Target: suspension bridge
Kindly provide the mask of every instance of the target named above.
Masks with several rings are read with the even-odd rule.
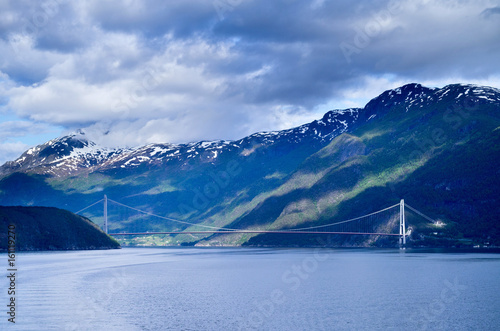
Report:
[[[420,217],[427,222],[429,222],[436,226],[442,225],[442,223],[436,221],[409,205],[402,199],[396,204],[374,212],[357,217],[332,223],[306,227],[296,228],[269,229],[253,228],[239,229],[235,228],[221,227],[189,222],[159,215],[124,204],[113,200],[104,195],[104,198],[76,212],[78,214],[102,202],[104,206],[103,212],[104,218],[103,227],[103,231],[111,236],[170,235],[189,234],[187,235],[238,234],[314,234],[341,235],[355,235],[376,236],[399,237],[399,242],[403,247],[406,243],[407,238],[411,233],[411,228],[407,227],[405,213],[409,210]],[[142,214],[178,224],[184,226],[188,226],[185,230],[162,231],[121,232],[108,233],[108,202],[129,209]],[[392,216],[387,216],[381,217],[382,221],[374,219],[383,213],[392,212]],[[399,227],[397,222],[399,219]]]

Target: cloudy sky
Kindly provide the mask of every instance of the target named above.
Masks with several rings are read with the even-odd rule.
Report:
[[[500,0],[403,0],[399,1],[305,0],[140,0],[26,1],[0,0],[0,162],[16,158],[27,148],[80,128],[100,144],[110,146],[133,146],[154,142],[180,143],[199,140],[236,139],[257,131],[278,130],[309,122],[331,109],[361,106],[385,90],[411,82],[440,87],[454,82],[472,83],[500,87]]]

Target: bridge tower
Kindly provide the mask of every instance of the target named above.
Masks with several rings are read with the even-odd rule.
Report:
[[[399,244],[400,242],[400,246],[404,247],[406,244],[406,235],[405,216],[405,206],[404,199],[401,199],[400,202],[400,232],[399,230],[400,239]]]
[[[104,231],[107,235],[108,233],[108,227],[107,204],[107,197],[108,196],[104,195]]]

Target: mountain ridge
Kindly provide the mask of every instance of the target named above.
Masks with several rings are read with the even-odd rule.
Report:
[[[89,142],[64,141],[68,144],[74,143],[82,150],[94,150],[87,156],[69,157],[73,152],[66,144],[55,150],[52,143],[21,157],[17,169],[12,162],[0,167],[0,204],[59,206],[71,210],[79,210],[102,198],[102,193],[141,210],[197,224],[245,228],[259,227],[276,229],[307,225],[317,225],[354,217],[392,205],[404,197],[411,205],[448,224],[445,230],[415,229],[411,243],[437,242],[441,245],[463,245],[462,237],[481,242],[500,242],[500,225],[493,213],[498,203],[500,155],[500,89],[467,84],[453,84],[440,88],[428,88],[418,84],[408,84],[401,87],[386,91],[368,102],[366,107],[329,111],[321,119],[287,130],[257,133],[235,141],[198,142],[186,144],[152,144],[132,149],[106,150],[97,149]],[[290,239],[261,235],[219,235],[191,237],[181,235],[147,240],[156,244],[237,245],[247,244],[260,245],[291,243]],[[189,229],[185,224],[171,224],[143,215],[139,216],[118,209],[110,211],[110,230],[137,232]],[[337,245],[393,245],[381,238],[346,242],[336,237]],[[97,223],[102,222],[102,209],[85,211]],[[296,239],[293,245],[312,244],[305,239]],[[136,239],[123,243],[138,244],[144,239]],[[46,154],[40,155],[44,148],[50,148]],[[28,159],[36,153],[36,160]]]
[[[200,153],[206,157],[213,159],[226,149],[247,147],[250,140],[258,140],[262,143],[268,143],[274,139],[279,139],[283,136],[290,136],[289,141],[300,142],[300,136],[313,131],[317,139],[325,141],[348,130],[351,119],[351,125],[361,117],[368,121],[377,116],[383,115],[378,110],[382,108],[389,109],[405,103],[407,112],[412,107],[423,107],[425,102],[440,101],[451,91],[462,91],[458,94],[457,99],[466,95],[470,92],[479,99],[492,102],[500,102],[500,90],[492,87],[488,87],[471,84],[451,84],[441,88],[429,88],[417,83],[410,83],[394,89],[388,90],[368,102],[364,108],[354,108],[330,110],[320,119],[294,128],[278,131],[258,132],[237,140],[226,140],[202,141],[178,144],[162,143],[155,143],[129,148],[114,148],[100,147],[86,138],[85,133],[81,130],[71,134],[51,140],[45,143],[29,149],[14,161],[8,161],[0,167],[0,176],[17,171],[24,171],[49,165],[61,168],[51,174],[59,176],[77,174],[77,168],[86,168],[92,171],[115,167],[137,166],[144,162],[154,162],[161,156],[173,159],[180,159],[183,154],[186,158],[199,157],[201,148],[210,153]],[[44,174],[44,170],[40,169],[37,173]],[[351,118],[344,116],[346,112],[350,114]]]
[[[118,167],[124,168],[128,165],[137,166],[145,162],[150,164],[163,158],[167,158],[166,162],[173,160],[183,160],[204,157],[212,160],[228,150],[239,149],[243,151],[255,144],[271,144],[277,139],[286,139],[291,143],[299,143],[303,137],[326,141],[332,134],[345,132],[351,118],[344,116],[347,112],[357,120],[357,108],[329,111],[321,119],[290,129],[279,131],[259,132],[237,140],[232,141],[226,140],[202,141],[182,144],[156,143],[130,148],[108,148],[98,147],[94,142],[87,140],[85,135],[82,131],[51,140],[45,143],[29,149],[14,161],[9,161],[0,167],[0,176],[17,171],[26,171],[33,170],[39,174],[50,174],[58,176],[77,174],[77,168],[86,168],[90,172],[109,168]],[[57,167],[57,171],[52,170],[44,171],[46,166]]]

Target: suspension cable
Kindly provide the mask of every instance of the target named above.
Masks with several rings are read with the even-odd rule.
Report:
[[[353,221],[380,213],[393,208],[400,205],[399,203],[394,205],[378,211],[369,214],[354,218],[339,222],[324,225],[307,227],[303,228],[293,229],[288,229],[291,231],[297,231],[313,229],[336,225]]]
[[[419,211],[405,203],[405,207],[407,207],[413,211],[414,212],[431,222],[434,223],[436,223],[436,221],[425,215]]]
[[[238,231],[241,229],[227,228],[219,227],[193,223],[179,220],[172,218],[159,215],[126,205],[108,198],[108,202],[109,201],[116,204],[136,211],[144,214],[175,222],[192,226],[197,226],[212,229],[222,230],[229,231]],[[399,206],[401,205],[399,203],[378,211],[354,218],[338,222],[323,225],[306,227],[302,228],[287,229],[287,231],[299,231],[317,229],[346,223],[358,220],[367,217],[375,215]],[[420,212],[414,208],[407,204],[404,205],[409,208],[409,209],[431,222],[435,224],[435,220],[434,220]],[[103,201],[104,199],[98,201],[74,213],[77,214]]]
[[[138,209],[118,202],[108,198],[108,202],[109,201],[122,206],[142,213],[145,214],[163,219],[175,222],[193,226],[198,226],[206,228],[221,230],[236,231],[239,229],[225,228],[219,227],[200,224],[193,223],[184,221],[182,221],[168,217],[161,216],[156,214]]]
[[[102,199],[98,201],[80,210],[74,213],[77,214],[78,214],[83,211],[103,201],[105,199]]]

